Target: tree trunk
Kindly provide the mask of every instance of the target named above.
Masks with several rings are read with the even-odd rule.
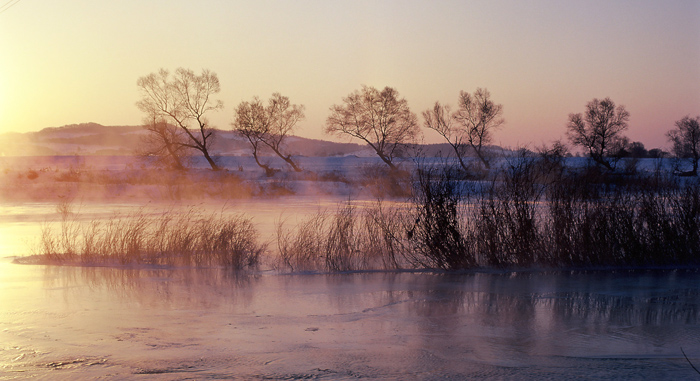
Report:
[[[264,169],[266,176],[269,177],[273,176],[275,174],[276,170],[261,162],[258,157],[257,153],[257,149],[254,148],[253,152],[253,156],[258,166]]]
[[[393,172],[397,171],[397,167],[393,164],[391,160],[390,160],[384,155],[379,152],[377,152],[378,156],[389,166],[392,171]]]
[[[473,147],[475,152],[477,155],[477,156],[484,165],[486,169],[490,169],[491,168],[490,164],[484,157],[481,152],[481,149],[477,149],[476,147]]]
[[[206,149],[203,149],[201,150],[205,158],[213,171],[218,171],[222,169],[223,168],[219,167],[211,157]]]
[[[169,155],[173,161],[173,168],[177,170],[184,170],[184,166],[183,166],[179,156],[178,155],[175,151],[172,145],[168,142],[166,142],[166,149]]]
[[[301,172],[301,168],[298,167],[292,160],[290,156],[284,156],[280,155],[281,159],[287,162],[287,164],[291,165],[294,172]],[[277,154],[279,155],[279,151]]]
[[[593,152],[589,152],[590,156],[595,162],[604,167],[610,171],[614,171],[614,169],[607,159],[606,161],[606,159],[601,155],[595,154]]]
[[[282,157],[283,160],[288,163],[292,167],[295,172],[300,172],[303,170],[295,164],[288,155],[287,157]]]
[[[286,155],[288,156],[283,155],[280,151],[274,144],[266,143],[268,147],[269,147],[281,158],[292,167],[295,172],[301,172],[302,170],[301,168],[297,166],[291,158],[291,155]]]
[[[458,159],[460,165],[465,172],[468,172],[468,169],[465,163],[464,163],[463,159],[459,154],[458,156],[457,155]]]
[[[455,153],[460,165],[465,172],[469,172],[468,171],[467,167],[463,160],[463,156],[461,153],[457,144],[453,144],[448,138],[448,142],[455,152]]]

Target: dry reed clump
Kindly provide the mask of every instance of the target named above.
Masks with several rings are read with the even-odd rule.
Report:
[[[504,167],[488,188],[476,196],[478,199],[475,214],[468,222],[468,229],[482,264],[492,267],[528,267],[537,262],[541,253],[545,251],[538,226],[541,210],[540,204],[545,188],[544,182],[551,166],[525,153],[517,157],[509,159]]]
[[[541,158],[522,157],[513,165],[507,166],[477,202],[478,214],[467,216],[467,230],[473,235],[480,257],[479,266],[524,268],[531,267],[569,268],[669,266],[700,265],[700,184],[696,182],[682,185],[667,179],[661,179],[658,173],[638,173],[633,175],[605,174],[592,175],[588,169],[577,171],[558,171],[555,176],[543,171]]]
[[[205,214],[193,208],[180,212],[172,210],[150,214],[142,210],[124,215],[116,214],[107,221],[80,222],[78,217],[68,207],[60,206],[61,220],[57,231],[48,223],[43,226],[37,254],[51,262],[89,264],[138,264],[184,266],[223,266],[238,269],[253,267],[258,264],[261,254],[266,251],[266,245],[258,243],[258,233],[249,218],[239,214],[231,215],[220,213]]]
[[[450,169],[421,168],[417,173],[415,207],[416,229],[409,254],[415,257],[412,263],[425,267],[446,269],[551,267],[556,268],[674,266],[700,265],[700,183],[688,181],[681,184],[658,172],[626,174],[592,174],[590,169],[569,170],[562,166],[562,161],[544,154],[535,155],[524,152],[519,156],[508,159],[486,188],[466,187],[467,182],[456,178]]]
[[[379,202],[375,207],[361,209],[348,202],[340,206],[335,212],[321,211],[299,222],[294,229],[286,229],[284,220],[277,225],[278,267],[298,271],[318,270],[323,271],[351,271],[377,269],[391,269],[404,267],[405,244],[397,233],[406,225],[401,222],[405,217],[398,208],[384,209]]]

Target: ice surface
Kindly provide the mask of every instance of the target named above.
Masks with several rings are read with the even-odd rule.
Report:
[[[697,376],[680,352],[682,346],[692,361],[700,362],[700,288],[696,271],[647,271],[625,272],[472,274],[399,273],[307,274],[237,274],[218,269],[129,269],[15,265],[6,260],[0,263],[0,379],[22,379],[36,376],[69,378],[132,377],[143,373],[157,379],[208,378],[283,379],[393,379],[498,378],[507,379],[574,378],[685,379]]]

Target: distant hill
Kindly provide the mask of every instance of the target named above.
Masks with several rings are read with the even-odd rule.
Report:
[[[0,155],[9,156],[48,156],[71,155],[136,155],[142,143],[143,136],[147,133],[141,126],[105,126],[95,123],[84,123],[55,127],[45,128],[37,132],[0,134]],[[315,156],[344,156],[348,155],[365,156],[370,156],[374,154],[364,145],[352,143],[340,143],[292,136],[287,139],[286,151],[294,155]],[[250,155],[250,149],[247,141],[233,132],[224,130],[218,130],[211,151],[216,155]],[[271,151],[262,153],[272,155]]]
[[[37,132],[0,134],[0,154],[7,156],[38,156],[61,155],[131,155],[136,147],[140,144],[143,129],[138,126],[120,126],[108,127],[93,123],[84,123],[43,129]]]
[[[143,138],[147,133],[142,126],[105,126],[95,123],[85,123],[46,128],[37,132],[0,134],[0,156],[60,156],[83,155],[124,156],[137,155]],[[376,155],[369,146],[353,143],[344,143],[290,136],[286,141],[285,151],[293,155],[313,157],[345,156],[372,157]],[[211,153],[220,156],[250,156],[249,142],[231,130],[216,130],[216,137],[213,143]],[[408,151],[409,156],[418,153],[426,157],[449,156],[453,154],[452,149],[447,143],[442,144],[427,144],[411,147]],[[271,151],[262,150],[261,155],[275,156]],[[488,149],[500,151],[499,147],[493,146]]]

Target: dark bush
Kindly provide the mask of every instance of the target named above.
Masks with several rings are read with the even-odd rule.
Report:
[[[464,183],[455,177],[455,172],[447,168],[425,167],[417,169],[417,177],[415,195],[415,225],[410,228],[407,233],[414,247],[421,255],[424,260],[416,260],[424,266],[451,270],[471,268],[476,266],[477,262],[463,226],[464,204],[467,194],[464,188]]]

